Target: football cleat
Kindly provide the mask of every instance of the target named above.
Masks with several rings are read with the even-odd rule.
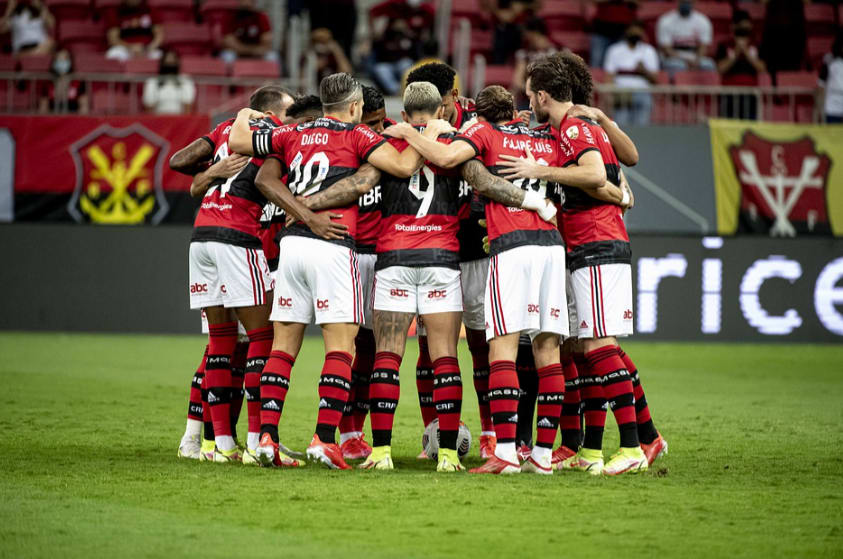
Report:
[[[577,453],[557,464],[557,469],[562,470],[573,470],[584,471],[592,475],[601,475],[604,465],[602,451],[598,450],[589,449],[582,447]]]
[[[438,454],[438,462],[436,472],[454,472],[463,471],[464,469],[459,459],[458,452],[454,449],[440,448]]]
[[[314,435],[311,442],[306,451],[308,459],[319,462],[332,469],[336,469],[347,470],[352,468],[343,460],[342,452],[337,444],[333,443],[325,443],[320,440],[318,435]]]
[[[393,470],[394,468],[393,462],[391,456],[391,446],[386,446],[373,447],[371,452],[365,461],[358,467],[362,469],[389,470]]]
[[[648,465],[652,465],[654,461],[663,455],[668,454],[668,445],[665,439],[659,433],[657,438],[651,444],[640,444],[641,448],[648,460]]]
[[[521,473],[533,473],[545,475],[551,475],[553,471],[552,465],[548,459],[547,464],[542,464],[531,456],[529,456],[525,462],[521,466]]]
[[[479,442],[480,457],[484,459],[491,458],[494,454],[496,446],[496,436],[492,435],[481,435]]]
[[[213,439],[209,440],[203,438],[201,443],[199,461],[213,461],[215,448],[215,442]]]
[[[233,449],[226,451],[222,451],[215,447],[213,458],[214,463],[233,463],[238,462],[242,463],[242,455],[239,449],[235,446]]]
[[[265,467],[301,467],[306,465],[303,460],[291,457],[280,450],[280,445],[275,443],[269,434],[265,432],[261,438],[260,443],[255,453],[260,464]]]
[[[260,466],[261,463],[257,456],[256,449],[252,449],[246,448],[242,454],[242,461],[244,465],[255,466]]]
[[[469,470],[469,473],[480,474],[516,474],[521,472],[520,464],[505,461],[494,455],[481,466]]]
[[[241,454],[245,451],[246,447],[246,446],[241,443],[237,437],[234,437],[235,446],[240,450]]]
[[[555,467],[564,460],[571,457],[577,453],[575,451],[561,444],[556,450],[554,450],[551,456],[551,464]]]
[[[428,458],[428,457],[423,449],[420,454],[416,456],[416,459],[419,460],[427,460]]]
[[[359,437],[355,437],[347,440],[343,443],[340,446],[342,453],[344,459],[351,460],[365,458],[371,455],[372,451],[372,447],[365,441],[362,435]]]
[[[179,448],[178,449],[178,458],[196,459],[200,458],[201,449],[200,436],[198,435],[186,435],[181,439]]]
[[[621,447],[618,452],[612,456],[603,469],[602,474],[609,476],[618,475],[626,473],[638,473],[648,470],[648,463],[647,458],[640,447],[628,448]]]
[[[278,446],[280,453],[292,458],[299,459],[304,459],[305,457],[304,453],[292,450],[287,447],[282,443],[278,442]]]
[[[519,459],[523,461],[527,460],[532,454],[532,449],[528,446],[526,444],[522,444],[522,445],[518,447],[516,451]]]

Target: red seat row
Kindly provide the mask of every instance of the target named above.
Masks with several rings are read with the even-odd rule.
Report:
[[[218,23],[238,8],[238,0],[204,0],[197,11],[194,7],[194,0],[146,0],[155,18],[162,22],[176,22],[191,23],[197,21],[197,16],[205,22]],[[45,0],[48,7],[57,20],[70,19],[92,19],[101,17],[105,11],[117,8],[122,0]]]

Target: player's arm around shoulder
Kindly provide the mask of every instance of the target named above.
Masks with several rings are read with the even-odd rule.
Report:
[[[199,198],[203,197],[214,180],[223,178],[228,179],[238,174],[249,162],[251,157],[236,153],[217,161],[206,170],[198,173],[194,177],[190,187],[190,195],[195,198]]]
[[[311,210],[320,210],[347,206],[355,202],[380,182],[381,172],[371,164],[365,163],[354,174],[339,181],[322,191],[300,200]]]
[[[229,138],[229,146],[231,151],[248,155],[255,155],[255,150],[253,146],[253,132],[250,127],[250,119],[257,118],[262,118],[264,114],[249,108],[243,108],[238,113],[232,125]],[[261,155],[266,155],[266,153],[262,153]]]
[[[409,125],[401,129],[403,133],[401,137],[406,140],[413,149],[419,153],[421,157],[442,168],[453,168],[470,159],[476,155],[474,148],[466,142],[453,142],[449,144],[443,144],[437,139],[440,135],[454,130],[448,122],[435,118],[427,123],[424,133],[420,133]]]
[[[192,176],[207,169],[207,163],[213,156],[214,149],[209,140],[204,137],[200,137],[178,151],[170,158],[169,163],[171,170],[187,175]]]

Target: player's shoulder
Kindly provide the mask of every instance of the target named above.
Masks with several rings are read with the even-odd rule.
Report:
[[[213,129],[209,135],[219,136],[222,135],[224,136],[230,133],[230,131],[235,119],[231,118],[221,122]]]
[[[460,137],[470,138],[477,135],[488,131],[492,129],[492,125],[486,121],[478,121],[459,133]]]

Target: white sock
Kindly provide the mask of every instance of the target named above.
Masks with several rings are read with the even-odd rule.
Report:
[[[187,419],[186,429],[185,431],[184,438],[198,437],[201,433],[203,422],[198,420],[191,419]]]
[[[543,466],[550,464],[551,458],[552,450],[548,448],[538,446],[534,446],[532,449],[531,456],[535,462]]]
[[[233,437],[230,435],[217,435],[215,438],[216,447],[222,451],[229,451],[235,448],[235,443]]]
[[[356,438],[360,438],[363,434],[362,432],[358,431],[352,431],[354,432],[342,433],[340,435],[340,444],[342,444],[349,440]]]
[[[260,433],[254,432],[248,432],[247,437],[247,446],[250,450],[254,450],[258,447],[259,443],[259,437]]]
[[[499,459],[515,464],[519,463],[516,451],[515,442],[509,442],[507,443],[499,443],[496,445],[495,454]]]
[[[496,435],[497,434],[493,431],[481,431],[481,436],[490,436],[495,437]]]

